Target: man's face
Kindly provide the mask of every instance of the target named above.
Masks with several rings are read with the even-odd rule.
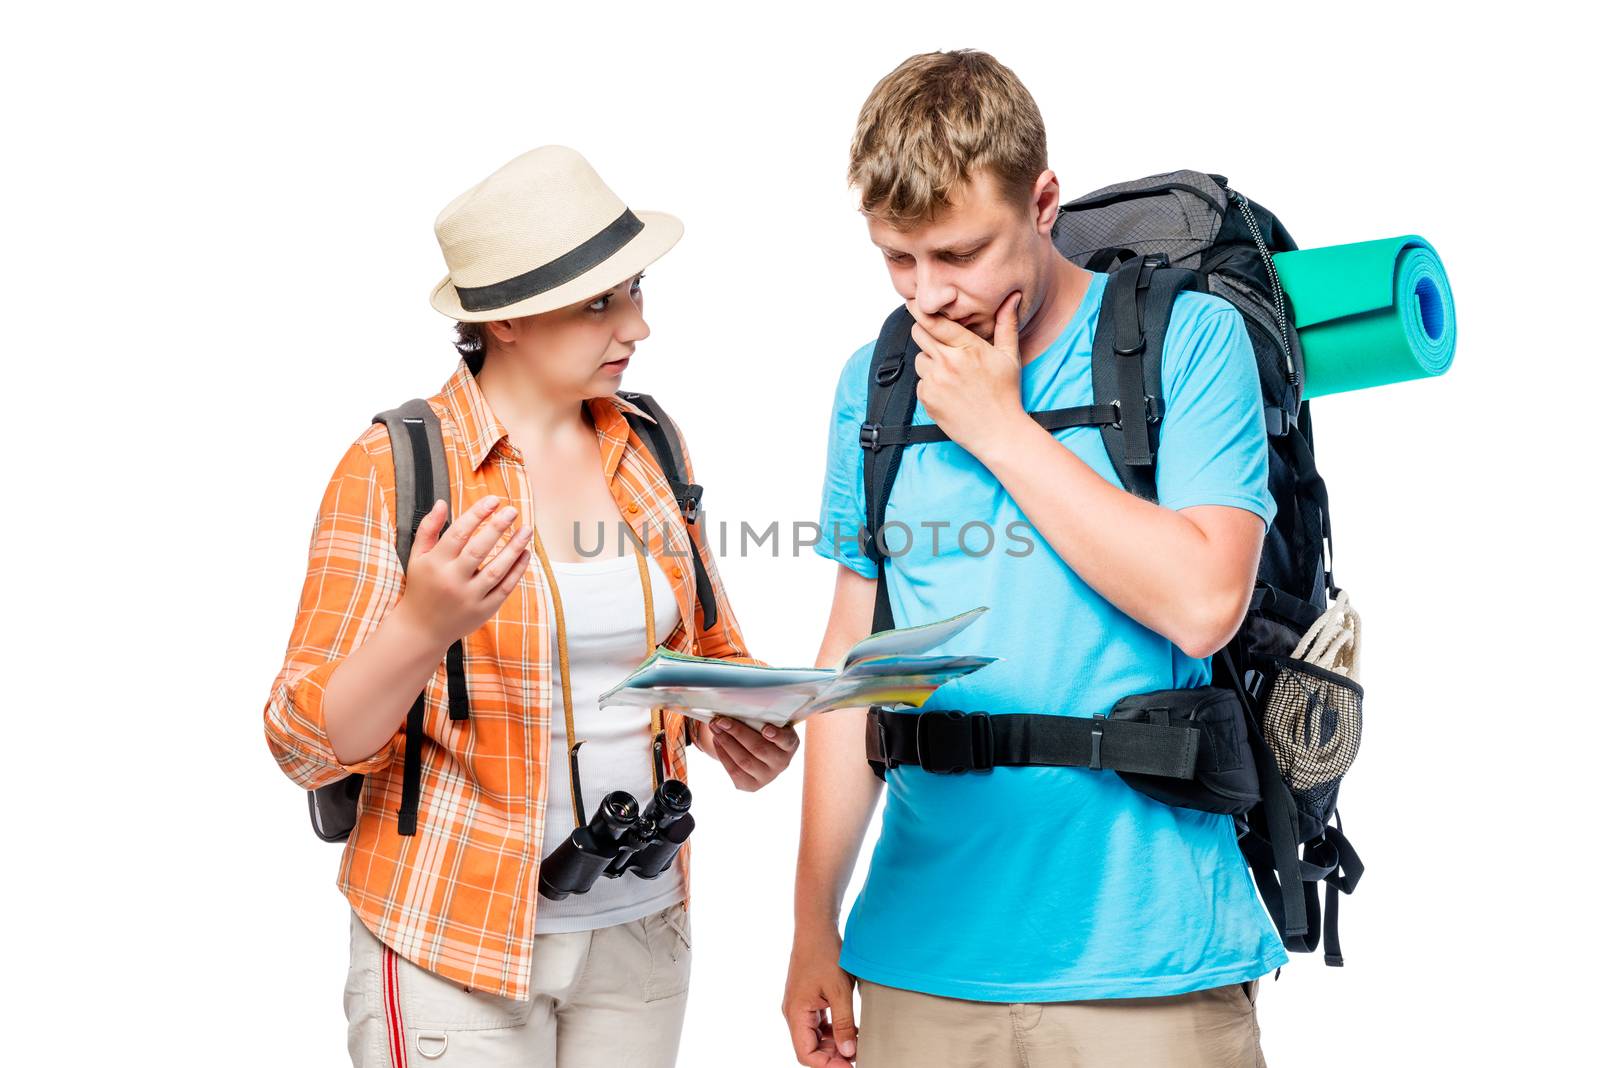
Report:
[[[997,311],[1012,291],[1022,290],[1019,318],[1025,323],[1037,300],[1040,278],[1039,257],[1040,227],[1032,205],[1025,215],[1014,201],[1003,196],[997,181],[986,171],[978,171],[973,180],[956,191],[949,207],[940,211],[934,219],[906,232],[867,215],[869,234],[884,255],[895,290],[926,314],[957,321],[988,341],[993,339]]]

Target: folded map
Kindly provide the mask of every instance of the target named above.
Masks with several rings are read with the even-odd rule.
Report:
[[[721,714],[755,725],[785,726],[822,711],[875,704],[921,706],[939,686],[993,663],[996,657],[960,655],[927,655],[927,651],[953,638],[988,609],[980,606],[950,618],[914,627],[876,632],[852,646],[835,669],[769,667],[691,656],[660,647],[623,681],[600,696],[599,705],[667,706],[704,721]]]

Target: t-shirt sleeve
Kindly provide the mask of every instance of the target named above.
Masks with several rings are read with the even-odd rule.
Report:
[[[868,579],[878,577],[878,566],[862,550],[859,534],[865,525],[864,463],[859,434],[866,403],[866,376],[874,346],[869,343],[852,355],[842,370],[837,384],[829,426],[826,466],[823,483],[819,519],[819,537],[814,549],[822,556],[847,566]]]
[[[1224,505],[1250,510],[1270,526],[1277,507],[1269,491],[1267,440],[1259,380],[1254,353],[1241,313],[1216,298],[1180,294],[1168,332],[1162,372],[1166,413],[1162,421],[1156,476],[1158,499],[1163,506],[1175,510],[1198,505]]]

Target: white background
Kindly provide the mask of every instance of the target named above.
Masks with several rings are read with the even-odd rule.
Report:
[[[1067,194],[1178,166],[1215,170],[1280,215],[1303,248],[1415,232],[1432,239],[1449,270],[1459,318],[1460,351],[1448,377],[1319,401],[1316,444],[1335,507],[1337,573],[1364,615],[1368,730],[1342,809],[1370,873],[1343,913],[1348,968],[1299,957],[1260,998],[1264,1045],[1272,1065],[1592,1063],[1594,686],[1593,478],[1593,177],[1575,158],[1593,135],[1591,34],[1524,3],[1483,19],[1464,7],[984,3],[697,11],[678,5],[361,6],[61,5],[6,15],[3,317],[10,496],[6,511],[5,1040],[8,1064],[93,1063],[128,1054],[162,1063],[342,1065],[348,910],[333,886],[339,850],[311,836],[302,792],[280,775],[263,744],[260,714],[290,627],[317,501],[336,460],[378,410],[438,389],[455,365],[448,324],[425,301],[443,266],[430,227],[440,206],[512,156],[544,142],[577,146],[631,206],[679,214],[687,236],[648,273],[649,338],[624,383],[660,395],[688,432],[713,519],[812,519],[835,375],[896,300],[843,183],[855,113],[875,81],[911,52],[982,46],[1013,67],[1038,99]],[[744,796],[698,757],[694,976],[682,1065],[792,1064],[778,1005],[786,966],[800,774]],[[824,623],[835,566],[809,554],[724,561],[724,573],[754,653],[774,663],[810,663]]]

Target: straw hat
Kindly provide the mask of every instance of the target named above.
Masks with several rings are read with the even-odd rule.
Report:
[[[450,272],[430,295],[433,307],[455,320],[479,322],[519,317],[563,307],[607,290],[634,275],[672,247],[682,235],[682,222],[667,213],[629,210],[580,154],[568,147],[552,145],[537,148],[514,159],[448,204],[435,221],[435,233]]]

